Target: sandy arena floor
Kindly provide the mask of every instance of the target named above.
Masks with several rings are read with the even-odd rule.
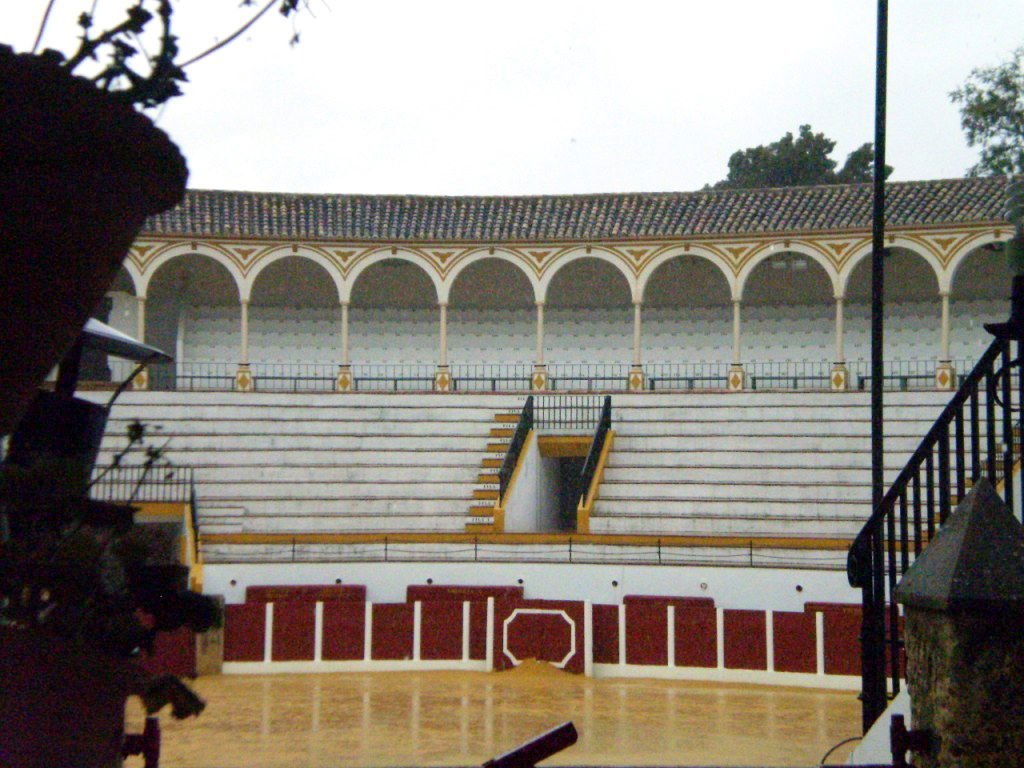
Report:
[[[179,722],[162,712],[164,738],[161,765],[167,768],[283,768],[317,766],[477,765],[564,721],[573,720],[580,734],[579,743],[549,761],[552,765],[814,765],[833,744],[859,733],[859,703],[854,693],[648,680],[590,679],[565,673],[542,663],[528,662],[514,670],[499,673],[437,672],[204,677],[193,686],[208,702],[207,710],[196,720]],[[129,711],[129,731],[141,730],[142,714],[134,699]],[[828,762],[840,764],[853,745],[838,750]]]

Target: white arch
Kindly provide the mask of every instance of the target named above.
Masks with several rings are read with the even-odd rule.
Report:
[[[228,271],[238,291],[239,301],[248,299],[243,278],[236,265],[226,253],[206,243],[200,242],[184,242],[172,246],[158,255],[147,267],[141,276],[141,281],[137,288],[139,297],[145,297],[152,279],[165,264],[176,258],[191,255],[198,255],[210,258],[224,266]]]
[[[541,301],[543,296],[539,280],[525,267],[522,259],[518,257],[510,249],[494,247],[479,248],[462,257],[458,263],[454,265],[443,281],[443,288],[442,301],[448,303],[451,291],[459,275],[467,268],[473,264],[488,259],[495,259],[513,264],[527,279],[533,290],[535,302]]]
[[[262,256],[244,280],[246,287],[246,294],[250,296],[259,274],[272,264],[283,259],[292,258],[305,259],[320,265],[327,273],[334,285],[340,303],[343,295],[343,280],[335,265],[323,255],[314,251],[299,246],[297,250],[292,251],[292,246],[282,246]]]
[[[940,278],[940,291],[951,292],[957,272],[970,255],[980,248],[993,243],[1003,243],[1010,239],[1013,233],[1012,227],[1008,227],[1004,230],[1000,230],[1000,237],[996,237],[994,229],[976,235],[959,246]]]
[[[925,260],[932,268],[941,292],[942,288],[942,279],[943,269],[937,258],[915,241],[905,237],[897,235],[891,242],[887,242],[886,247],[891,248],[898,247],[911,252]],[[841,295],[845,296],[850,278],[858,263],[872,253],[872,245],[869,241],[853,252],[844,264],[840,274],[840,283]]]
[[[673,247],[661,253],[644,266],[638,278],[637,287],[638,298],[642,301],[651,278],[660,267],[667,262],[679,257],[693,256],[707,260],[717,267],[724,277],[731,297],[735,295],[736,291],[735,276],[721,257],[713,251],[700,246],[690,246],[687,250],[682,246]]]
[[[131,258],[125,258],[121,265],[127,274],[132,284],[133,292],[135,296],[140,296],[139,287],[142,283],[142,274]]]
[[[834,297],[841,295],[840,291],[841,287],[838,274],[834,266],[821,252],[801,242],[789,241],[787,244],[779,240],[761,251],[744,264],[736,278],[734,300],[741,300],[747,281],[754,270],[758,265],[774,256],[786,253],[795,253],[808,257],[820,265],[824,270],[832,286]]]
[[[606,248],[594,246],[588,251],[585,247],[581,246],[559,254],[554,257],[554,263],[550,269],[542,275],[539,285],[540,301],[546,301],[548,289],[555,275],[571,263],[580,259],[596,259],[605,261],[613,265],[625,278],[633,302],[638,301],[637,285],[633,275],[628,271],[621,258]]]
[[[341,297],[342,302],[350,302],[352,291],[360,275],[369,267],[381,261],[392,259],[397,259],[407,261],[416,265],[424,271],[434,286],[438,303],[442,301],[443,287],[441,278],[432,264],[422,256],[413,251],[397,247],[382,247],[363,256],[352,268],[351,272],[344,281],[342,286]]]

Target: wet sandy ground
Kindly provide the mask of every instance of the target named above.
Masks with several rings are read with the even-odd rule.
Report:
[[[541,663],[530,662],[508,672],[401,672],[258,676],[211,676],[196,680],[194,687],[207,701],[207,710],[197,719],[179,722],[162,712],[164,768],[288,768],[299,766],[477,765],[564,721],[573,720],[580,734],[579,743],[548,761],[551,765],[814,765],[833,744],[859,733],[860,707],[854,693],[650,680],[590,679],[565,673]],[[128,714],[129,731],[141,730],[143,714],[133,699]],[[828,763],[841,763],[853,745],[836,751]],[[141,764],[140,758],[132,758],[127,765]]]

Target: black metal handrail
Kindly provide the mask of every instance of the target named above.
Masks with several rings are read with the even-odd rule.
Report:
[[[94,481],[90,487],[89,496],[97,500],[126,503],[149,502],[188,503],[193,533],[193,555],[198,558],[199,551],[199,532],[197,504],[193,468],[189,466],[155,467],[146,467],[142,465],[95,467],[93,473]]]
[[[903,671],[902,640],[899,611],[894,595],[897,583],[972,484],[985,475],[994,484],[1007,477],[1002,494],[1008,506],[1013,509],[1013,464],[1019,453],[1019,436],[1015,435],[1012,412],[1024,402],[1024,377],[1011,366],[1010,341],[995,339],[934,423],[852,544],[846,561],[849,584],[862,590],[862,712],[865,732],[884,711],[888,703],[887,676],[894,696],[900,690]],[[1017,360],[1021,359],[1024,344],[1017,342]],[[1015,390],[1017,405],[1012,404]]]
[[[98,466],[93,469],[94,480],[90,488],[90,497],[98,500],[124,503],[139,502],[156,502],[189,503],[194,489],[192,466],[162,466],[127,465],[107,467]]]
[[[534,425],[534,396],[530,395],[526,399],[515,430],[499,471],[499,499],[503,500],[511,477],[517,464],[527,436]]]
[[[595,475],[607,435],[611,428],[612,414],[612,407],[611,396],[605,396],[600,415],[595,431],[595,435],[583,467],[581,475],[581,494],[580,503],[584,504]]]
[[[538,400],[536,424],[539,429],[557,431],[590,430],[598,423],[601,417],[603,398],[599,395],[541,395]]]

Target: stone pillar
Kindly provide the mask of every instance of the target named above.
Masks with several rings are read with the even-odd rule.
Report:
[[[845,391],[848,387],[849,374],[845,361],[844,338],[844,296],[835,296],[836,308],[835,331],[836,335],[835,344],[835,357],[831,367],[830,376],[830,386],[833,391]]]
[[[544,358],[544,301],[536,301],[537,318],[536,325],[536,343],[535,358],[531,380],[531,387],[533,391],[546,391],[548,382],[547,369]]]
[[[727,378],[727,387],[729,391],[742,391],[745,387],[745,373],[741,362],[740,303],[740,299],[733,299],[733,330],[732,359]]]
[[[141,342],[145,342],[146,300],[146,296],[137,296],[136,339]],[[148,369],[144,368],[132,379],[132,390],[148,390]]]
[[[937,389],[944,390],[951,390],[956,388],[956,377],[954,368],[951,362],[949,349],[950,317],[949,291],[940,292],[941,303],[941,317],[940,354],[935,373],[935,384]]]
[[[351,391],[353,384],[350,361],[349,324],[349,302],[341,302],[341,331],[342,339],[341,362],[339,366],[336,382],[336,391],[343,392],[347,392]]]
[[[451,378],[447,358],[447,303],[439,302],[440,319],[439,358],[438,366],[435,373],[434,390],[440,392],[447,392],[451,391]]]
[[[895,598],[904,605],[907,678],[913,729],[925,733],[928,747],[913,756],[914,768],[992,768],[1024,764],[1024,625],[1024,530],[986,478],[980,479],[901,580]]]
[[[642,306],[641,302],[637,301],[634,304],[633,359],[628,378],[628,387],[630,391],[643,391],[645,384],[644,372],[642,367],[641,346],[641,324]]]
[[[241,392],[251,392],[254,384],[249,363],[248,344],[248,311],[249,301],[243,298],[240,303],[241,326],[240,361],[236,372],[235,385],[235,390]]]

